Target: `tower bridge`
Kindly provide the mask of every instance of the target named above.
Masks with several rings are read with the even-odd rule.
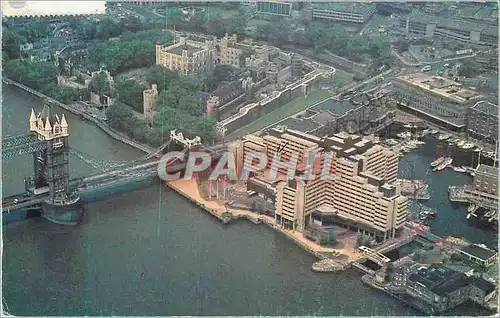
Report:
[[[50,111],[50,102],[45,101],[42,111],[37,115],[32,109],[29,122],[30,128],[29,134],[23,135],[10,136],[2,140],[2,160],[7,161],[17,156],[28,154],[33,154],[34,169],[34,176],[24,179],[26,192],[12,196],[2,198],[3,215],[19,209],[40,209],[43,216],[54,223],[76,225],[83,215],[83,206],[80,195],[101,189],[108,189],[115,184],[134,183],[141,179],[153,178],[157,175],[158,165],[164,152],[179,147],[184,157],[167,163],[166,172],[175,172],[184,170],[190,149],[195,146],[198,151],[206,151],[217,157],[227,148],[222,146],[206,147],[202,145],[200,136],[189,140],[174,130],[170,132],[170,139],[153,152],[135,160],[118,162],[105,160],[91,156],[69,146],[69,139],[68,126],[65,116],[52,115]],[[69,159],[70,153],[100,171],[96,174],[80,178],[70,179],[69,172]]]

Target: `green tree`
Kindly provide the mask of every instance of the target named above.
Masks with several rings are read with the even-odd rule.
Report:
[[[48,85],[56,83],[56,69],[52,62],[38,62],[26,60],[9,60],[4,66],[4,73],[6,77],[15,80],[34,89],[38,90]]]
[[[356,243],[356,247],[365,246],[367,247],[371,247],[371,243],[372,239],[371,237],[362,233],[358,233]]]
[[[459,67],[458,72],[458,76],[463,76],[468,78],[478,76],[481,72],[481,68],[478,62],[472,59],[468,59]]]
[[[202,112],[202,108],[201,99],[198,94],[190,93],[185,92],[188,94],[183,94],[179,99],[178,104],[178,108],[188,114],[192,116],[199,116]]]
[[[145,76],[147,81],[149,85],[153,84],[157,85],[159,91],[167,89],[174,83],[178,81],[179,77],[179,73],[166,68],[160,65],[154,65],[148,69]]]
[[[364,246],[365,242],[365,237],[362,233],[358,233],[356,241],[356,247]]]
[[[143,29],[143,25],[141,20],[137,17],[133,16],[128,16],[126,17],[121,19],[119,23],[119,27],[121,31],[121,33],[128,31],[133,32],[137,32],[142,30]]]
[[[328,231],[328,244],[333,245],[335,245],[337,242],[337,238],[335,230],[332,229]]]
[[[26,43],[26,38],[14,31],[6,27],[2,28],[2,56],[4,61],[11,59],[18,59],[20,54],[20,45]]]
[[[336,74],[335,77],[334,81],[336,86],[338,87],[342,87],[344,85],[345,81],[344,77],[342,75],[338,74]]]
[[[276,23],[266,25],[267,39],[271,44],[278,47],[287,43],[291,35],[293,23],[287,19],[283,19]]]
[[[323,246],[328,244],[328,241],[326,236],[322,235],[321,234],[320,241],[320,245]]]
[[[201,137],[203,143],[207,144],[211,144],[216,138],[216,121],[214,118],[207,116],[203,116],[198,118],[196,123],[195,126],[195,130],[197,134],[197,135]]]
[[[99,38],[107,40],[107,39],[119,36],[121,34],[121,30],[118,23],[115,22],[112,18],[108,17],[104,17],[99,21],[98,25],[99,27],[99,31],[97,35]]]
[[[401,52],[405,52],[409,50],[409,43],[403,40],[400,40],[396,42],[395,45],[397,48],[398,52],[403,53]]]
[[[143,111],[143,91],[148,88],[145,85],[141,84],[134,80],[117,80],[115,86],[117,95],[119,100],[124,103],[131,106],[135,111],[142,113]]]
[[[78,100],[79,96],[79,90],[75,88],[67,86],[59,86],[55,84],[52,84],[46,88],[47,90],[47,94],[56,100],[65,104],[69,104],[73,101]]]
[[[85,19],[83,20],[78,21],[76,29],[76,34],[78,38],[84,41],[94,39],[97,35],[97,25],[94,23],[88,20]]]
[[[111,93],[111,87],[106,74],[105,72],[102,72],[93,77],[89,85],[89,89],[93,92],[100,96],[103,95],[110,95]]]
[[[169,131],[172,129],[180,128],[182,116],[181,112],[177,109],[170,107],[164,106],[159,109],[156,115],[154,121],[155,126],[160,127],[165,131]]]
[[[24,35],[28,41],[28,42],[32,43],[40,39],[48,36],[50,32],[48,25],[44,22],[40,20],[37,19],[29,21],[23,28]]]
[[[215,36],[219,38],[223,37],[225,35],[226,31],[226,26],[225,22],[221,17],[220,15],[216,15],[218,16],[211,17],[208,19],[204,25],[207,33]]]

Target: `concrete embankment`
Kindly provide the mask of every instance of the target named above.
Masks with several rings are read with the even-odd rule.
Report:
[[[62,103],[31,88],[24,85],[20,83],[9,79],[3,78],[2,81],[5,84],[9,85],[13,85],[30,93],[42,99],[47,99],[49,100],[58,106],[74,114],[81,116],[86,119],[94,123],[106,133],[113,138],[128,145],[147,153],[153,153],[157,150],[147,145],[142,144],[132,140],[124,134],[116,131],[97,119],[90,116],[81,110],[75,107],[68,105]]]
[[[322,253],[315,250],[292,235],[282,228],[275,226],[274,222],[264,215],[259,215],[240,209],[234,209],[223,207],[217,202],[203,200],[200,195],[195,180],[179,180],[177,181],[167,183],[168,187],[188,200],[224,223],[228,223],[232,220],[241,219],[246,219],[255,224],[263,223],[269,226],[273,229],[283,234],[288,238],[297,244],[320,260],[327,259],[327,256]],[[337,263],[338,269],[336,270],[343,270],[349,267],[349,265],[342,266]]]

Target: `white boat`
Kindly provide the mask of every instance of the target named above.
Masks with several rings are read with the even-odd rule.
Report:
[[[456,172],[466,172],[466,170],[462,168],[458,167],[453,167],[453,170]]]
[[[446,166],[450,165],[453,161],[453,158],[449,157],[448,157],[444,160],[443,164],[446,164]]]
[[[441,157],[436,160],[430,163],[432,164],[429,164],[433,167],[439,166],[445,159],[445,157]]]
[[[440,135],[436,138],[439,140],[445,140],[451,137],[450,135],[446,134],[442,135]]]
[[[398,136],[398,137],[403,139],[408,138],[412,137],[411,136],[411,133],[409,132],[403,132],[396,135]]]
[[[419,146],[414,143],[409,143],[405,146],[410,149],[414,149],[419,148],[417,147]]]
[[[459,147],[463,146],[466,142],[462,140],[458,140],[458,142],[456,143],[458,147]]]
[[[429,132],[432,134],[437,134],[438,132],[438,130],[434,129],[433,129]]]
[[[478,209],[478,206],[477,206],[473,204],[471,204],[468,208],[468,212],[473,213]]]
[[[393,139],[388,139],[386,140],[386,144],[387,144],[391,146],[398,145],[399,143],[399,142]]]
[[[470,175],[474,177],[475,176],[475,172],[470,172]]]
[[[440,171],[446,168],[447,166],[448,165],[444,162],[440,164],[440,165],[433,169],[433,171]]]
[[[474,147],[475,145],[472,143],[467,143],[465,144],[460,148],[465,149],[470,149]]]

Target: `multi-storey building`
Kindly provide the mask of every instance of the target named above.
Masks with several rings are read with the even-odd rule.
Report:
[[[194,41],[186,38],[180,38],[179,42],[169,46],[156,45],[156,64],[161,65],[172,70],[176,70],[185,75],[208,73],[212,70],[215,64],[215,41],[206,40],[205,42]]]
[[[466,122],[470,106],[474,104],[480,96],[477,92],[462,88],[460,84],[446,78],[429,75],[422,73],[416,73],[408,75],[400,76],[393,80],[393,93],[400,106],[413,112],[417,115],[437,124],[456,131],[465,130]]]
[[[472,276],[465,273],[455,271],[447,267],[440,264],[433,264],[429,267],[422,266],[408,277],[405,284],[407,294],[423,302],[431,313],[438,314],[447,311],[469,300],[481,304],[485,304],[496,295],[496,289],[494,284],[480,277]]]
[[[488,141],[492,141],[496,142],[498,139],[498,126],[499,122],[498,113],[498,106],[488,102],[484,101],[480,101],[475,104],[469,108],[468,120],[467,127],[468,134],[476,138],[484,139]]]
[[[367,22],[375,12],[376,8],[374,4],[350,2],[352,3],[334,2],[319,2],[311,4],[312,16],[313,19],[325,19],[339,21],[343,22],[363,24]]]
[[[494,46],[498,46],[498,24],[491,24],[484,21],[480,22],[472,21],[464,19],[440,17],[432,16],[419,12],[411,14],[400,20],[400,27],[405,29],[407,33],[419,34],[428,38],[444,38],[470,44]]]
[[[292,11],[292,2],[290,1],[257,1],[256,6],[256,11],[257,13],[277,15],[284,16],[290,16]]]
[[[267,188],[275,188],[275,213],[276,223],[280,226],[304,232],[312,222],[312,214],[317,210],[326,211],[335,216],[335,222],[348,227],[353,227],[371,234],[377,239],[382,241],[397,235],[406,221],[408,199],[400,194],[400,190],[396,185],[398,162],[397,155],[392,151],[359,136],[340,133],[330,137],[321,138],[293,130],[284,130],[272,129],[269,134],[262,137],[248,136],[243,139],[243,150],[246,157],[252,152],[266,153],[268,158],[268,169],[279,148],[280,161],[287,163],[278,170],[278,178],[271,181],[265,178],[271,173],[267,170],[255,176],[261,182],[268,182]],[[296,155],[297,168],[293,176],[287,175],[294,164],[292,153]],[[310,171],[317,176],[312,181],[302,177]],[[334,178],[319,178],[329,173]],[[327,152],[332,154],[331,160],[324,155]],[[305,159],[317,154],[313,161]]]
[[[240,66],[240,56],[243,52],[243,50],[247,47],[243,45],[238,43],[237,42],[237,38],[236,34],[232,35],[231,37],[227,34],[220,40],[219,45],[219,50],[217,58],[218,58],[217,62],[218,64],[229,65],[239,68]]]
[[[216,38],[210,39],[200,39],[192,37],[181,37],[179,42],[169,46],[156,45],[156,65],[162,65],[170,69],[176,70],[185,75],[192,74],[198,74],[209,73],[216,64],[221,64],[230,65],[236,67],[240,67],[240,56],[246,46],[237,43],[236,34],[230,37],[226,34],[219,42]]]
[[[135,5],[159,5],[164,3],[166,1],[162,0],[123,0],[119,1],[106,1],[111,4],[123,3],[127,3]]]
[[[497,194],[498,196],[498,168],[482,164],[476,170],[473,182],[473,190],[484,193],[485,195],[489,195],[498,199]]]

